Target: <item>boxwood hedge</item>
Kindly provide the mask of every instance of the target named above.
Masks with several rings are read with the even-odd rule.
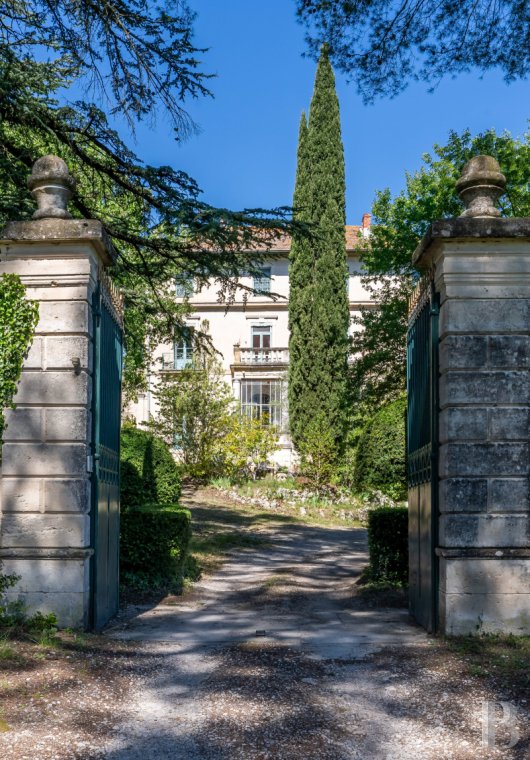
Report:
[[[120,571],[124,574],[140,574],[146,578],[160,580],[171,579],[181,576],[188,551],[191,534],[191,516],[189,510],[181,508],[177,505],[168,505],[152,504],[133,507],[121,515],[120,539]]]
[[[121,440],[121,506],[123,511],[145,504],[163,503],[177,504],[181,493],[181,480],[178,467],[167,445],[159,438],[146,431],[137,428],[131,423],[125,423],[122,429]]]

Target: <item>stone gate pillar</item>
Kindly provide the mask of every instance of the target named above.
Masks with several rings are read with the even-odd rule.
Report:
[[[497,631],[530,634],[530,218],[501,218],[493,203],[502,193],[505,181],[495,160],[484,155],[469,161],[457,186],[467,208],[460,218],[434,222],[412,258],[419,270],[431,270],[440,299],[439,334],[439,392],[438,533],[436,549],[439,584],[438,596],[439,630],[450,635]]]
[[[61,626],[86,627],[90,624],[91,600],[91,558],[94,548],[91,533],[92,428],[91,413],[93,362],[93,328],[92,297],[102,269],[112,261],[112,248],[99,221],[72,219],[67,210],[67,201],[75,186],[64,161],[54,156],[47,156],[36,162],[28,184],[39,206],[32,221],[9,223],[3,231],[0,243],[0,273],[15,273],[21,277],[28,297],[39,302],[39,320],[32,346],[26,359],[16,398],[17,410],[8,412],[2,457],[0,485],[0,555],[5,571],[22,577],[11,595],[25,601],[30,611],[56,612]]]

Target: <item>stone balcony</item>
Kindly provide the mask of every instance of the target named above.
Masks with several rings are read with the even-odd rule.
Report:
[[[285,347],[275,348],[263,348],[241,347],[236,345],[234,348],[234,361],[232,367],[241,368],[270,368],[279,369],[286,368],[289,362],[289,349]]]

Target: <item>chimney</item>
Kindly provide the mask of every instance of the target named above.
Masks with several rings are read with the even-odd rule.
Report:
[[[370,236],[371,218],[371,213],[365,213],[362,217],[361,233],[364,238],[368,238]]]

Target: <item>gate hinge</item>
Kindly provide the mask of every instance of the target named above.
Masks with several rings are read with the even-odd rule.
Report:
[[[92,473],[93,472],[93,468],[94,460],[92,455],[87,455],[87,471],[88,473]]]

